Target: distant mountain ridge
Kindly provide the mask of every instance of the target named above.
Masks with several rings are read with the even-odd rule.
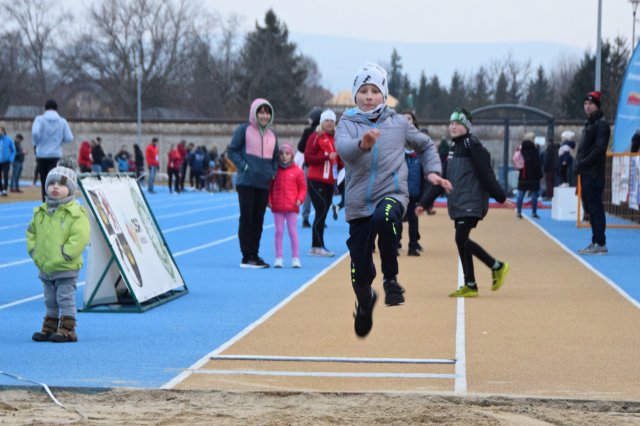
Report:
[[[456,70],[466,76],[473,74],[482,66],[488,66],[496,60],[502,61],[510,54],[517,63],[524,63],[531,59],[532,79],[534,70],[542,65],[548,74],[559,60],[564,57],[580,59],[585,51],[579,48],[558,43],[540,42],[470,43],[469,44],[455,43],[448,44],[371,41],[352,38],[296,33],[290,33],[290,40],[297,44],[299,52],[314,59],[317,63],[322,76],[322,84],[334,93],[350,88],[352,78],[361,65],[367,62],[374,62],[388,65],[394,47],[400,56],[403,67],[403,72],[408,74],[412,84],[417,85],[423,70],[428,78],[434,75],[438,76],[442,85],[449,88],[452,75]]]

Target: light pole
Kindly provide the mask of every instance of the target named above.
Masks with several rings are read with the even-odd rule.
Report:
[[[629,0],[632,5],[633,20],[632,33],[631,47],[631,51],[632,55],[635,49],[636,41],[635,35],[636,19],[636,14],[638,6],[640,2],[640,0]]]
[[[136,68],[137,92],[137,143],[140,148],[142,143],[141,138],[141,86],[142,72],[141,65],[137,63]]]
[[[595,90],[600,92],[601,88],[601,27],[602,5],[602,0],[598,0],[597,38],[596,62],[595,67]]]

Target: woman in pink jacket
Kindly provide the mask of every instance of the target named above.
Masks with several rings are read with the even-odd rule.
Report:
[[[285,143],[279,149],[279,166],[269,192],[269,206],[274,214],[275,232],[275,245],[276,257],[273,268],[283,268],[283,246],[284,224],[286,220],[288,233],[291,241],[292,263],[292,268],[301,268],[299,253],[299,243],[297,229],[297,218],[300,206],[305,199],[307,188],[303,171],[293,161],[295,151],[292,145]]]

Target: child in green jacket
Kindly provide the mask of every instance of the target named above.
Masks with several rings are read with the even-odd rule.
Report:
[[[39,270],[39,277],[43,284],[46,313],[41,331],[34,333],[32,337],[33,341],[73,342],[77,341],[76,326],[76,312],[75,293],[79,271],[83,264],[82,254],[89,241],[90,227],[86,210],[76,201],[74,196],[77,188],[76,173],[69,168],[57,166],[48,173],[46,180],[46,201],[34,210],[34,216],[27,230],[27,248],[29,253]]]

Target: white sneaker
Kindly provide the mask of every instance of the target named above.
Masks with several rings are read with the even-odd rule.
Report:
[[[294,257],[293,259],[292,257],[292,267],[295,268],[301,268],[301,263],[299,258]]]
[[[312,250],[309,254],[313,256],[326,257],[334,257],[336,253],[329,251],[322,247],[314,247],[316,248],[312,248]]]
[[[284,263],[283,262],[283,258],[281,257],[277,257],[275,260],[274,264],[274,268],[283,268]]]

